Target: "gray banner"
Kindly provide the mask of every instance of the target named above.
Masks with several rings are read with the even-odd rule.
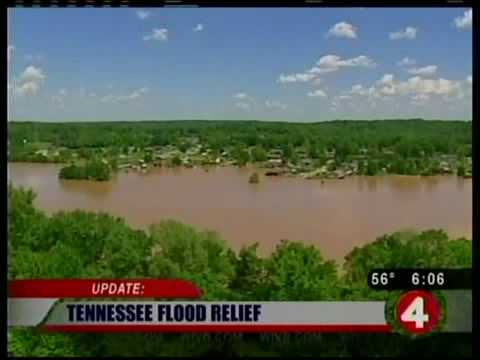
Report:
[[[91,325],[100,324],[106,325],[123,324],[157,324],[172,325],[197,323],[206,324],[245,324],[254,323],[258,324],[341,325],[385,325],[384,302],[218,302],[127,302],[123,301],[105,302],[84,302],[66,301],[57,305],[47,319],[45,325],[87,324]],[[125,308],[130,304],[130,309]]]
[[[35,326],[40,324],[45,318],[54,305],[59,299],[55,298],[9,298],[7,304],[7,313],[8,321],[7,319],[8,326]]]

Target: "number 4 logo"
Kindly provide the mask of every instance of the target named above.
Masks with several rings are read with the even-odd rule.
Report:
[[[402,314],[400,318],[402,322],[414,322],[417,329],[423,329],[425,323],[429,321],[429,315],[424,312],[424,298],[417,296],[405,310]]]
[[[408,331],[415,334],[423,334],[432,331],[438,323],[440,316],[440,306],[438,301],[431,293],[423,291],[412,291],[403,295],[397,303],[397,318],[402,327]]]

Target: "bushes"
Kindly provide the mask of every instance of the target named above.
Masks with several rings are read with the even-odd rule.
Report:
[[[103,181],[110,180],[112,176],[112,168],[108,164],[98,160],[92,160],[94,161],[89,161],[84,165],[78,165],[72,164],[62,168],[59,173],[59,178],[64,179],[92,180]]]

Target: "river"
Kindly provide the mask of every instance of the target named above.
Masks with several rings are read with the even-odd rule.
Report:
[[[243,245],[259,241],[261,254],[271,252],[280,239],[300,240],[320,248],[326,258],[341,259],[356,246],[361,246],[384,234],[400,230],[442,228],[454,236],[472,237],[472,180],[448,176],[420,177],[408,176],[352,177],[341,180],[309,180],[291,177],[261,177],[260,184],[251,184],[247,181],[253,169],[228,167],[210,168],[208,172],[203,169],[178,169],[155,168],[148,174],[134,173],[119,173],[112,181],[100,182],[58,179],[59,164],[8,163],[8,179],[16,185],[31,187],[37,194],[36,205],[49,213],[61,210],[81,209],[106,212],[125,218],[131,226],[142,228],[164,219],[175,219],[202,229],[216,230],[236,251]]]

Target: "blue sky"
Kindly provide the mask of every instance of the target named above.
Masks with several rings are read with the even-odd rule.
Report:
[[[242,119],[308,121],[321,120],[419,117],[442,119],[472,119],[472,10],[462,8],[400,9],[389,8],[245,9],[162,9],[105,8],[101,9],[13,9],[9,14],[8,84],[10,119],[52,121],[205,119]]]

